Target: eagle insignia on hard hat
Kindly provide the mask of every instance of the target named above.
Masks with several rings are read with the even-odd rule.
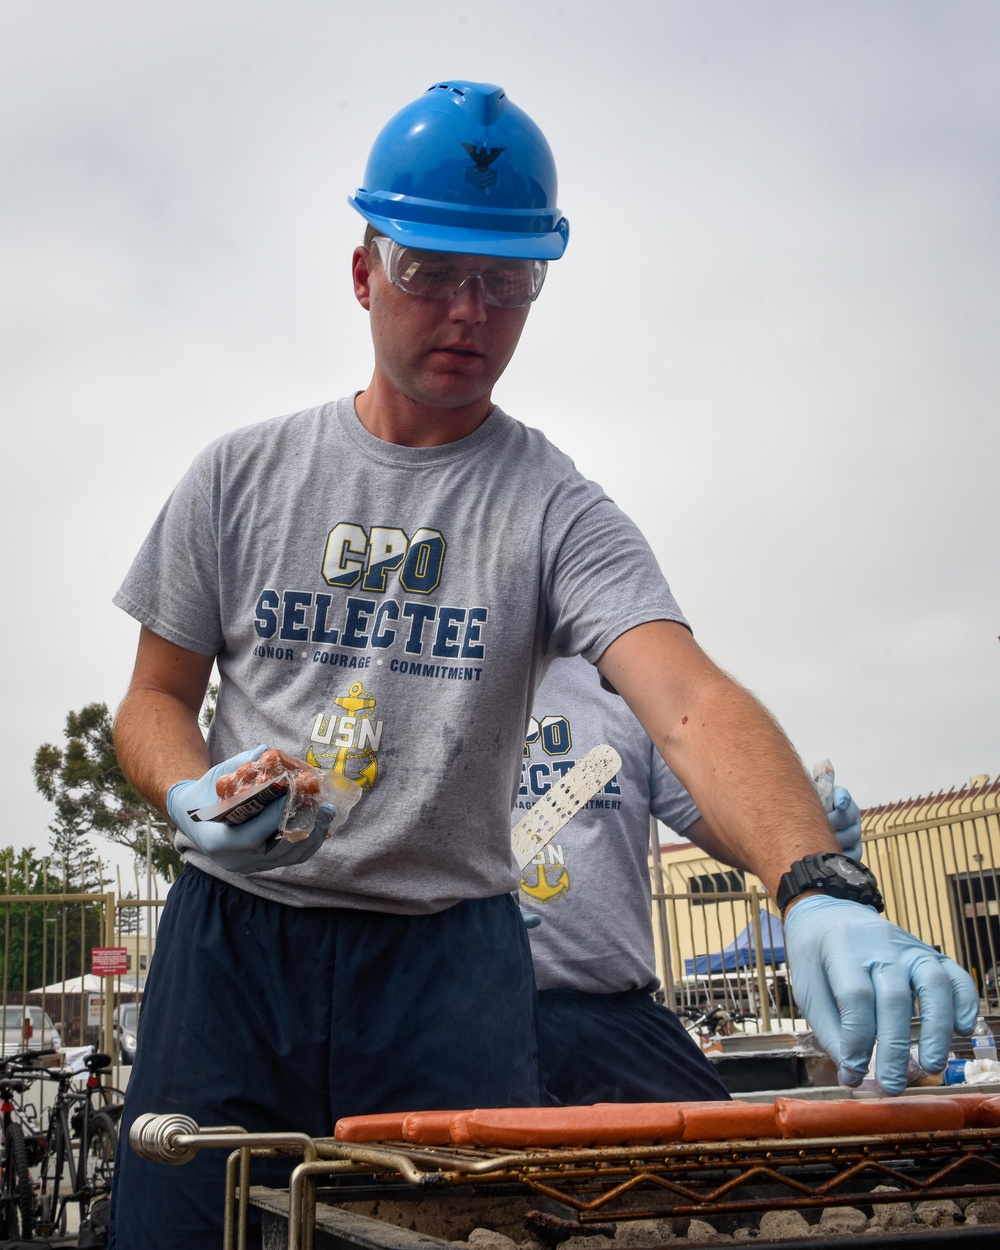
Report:
[[[486,189],[495,185],[497,181],[497,172],[489,167],[505,149],[501,147],[494,148],[478,147],[474,144],[464,143],[462,145],[474,163],[474,167],[467,168],[465,176],[467,180],[479,189]]]

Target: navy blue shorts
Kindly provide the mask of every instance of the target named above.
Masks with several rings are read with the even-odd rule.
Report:
[[[119,1250],[217,1250],[222,1243],[225,1149],[205,1149],[181,1167],[143,1161],[126,1146],[127,1129],[138,1114],[146,1112],[188,1114],[201,1126],[239,1125],[254,1131],[294,1130],[329,1137],[338,1117],[365,1113],[538,1104],[539,1093],[535,1044],[535,992],[529,945],[516,903],[510,894],[462,903],[433,915],[407,916],[342,909],[294,908],[261,899],[188,866],[170,891],[143,1000],[137,1051],[127,1092],[113,1195],[111,1245]],[[293,1163],[254,1163],[252,1183],[285,1185]]]
[[[538,993],[538,1044],[539,1064],[546,1100],[557,1105],[587,1105],[598,1102],[643,1102],[705,1100],[730,1100],[730,1095],[710,1063],[675,1013],[655,1001],[647,989],[603,994],[553,988]]]

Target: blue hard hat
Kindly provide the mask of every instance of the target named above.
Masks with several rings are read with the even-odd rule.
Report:
[[[509,101],[502,87],[452,80],[438,83],[390,119],[375,140],[366,167],[363,185],[348,202],[386,236],[405,246],[451,252],[549,260],[563,256],[570,225],[556,205],[557,177],[551,150],[539,128],[526,113]]]

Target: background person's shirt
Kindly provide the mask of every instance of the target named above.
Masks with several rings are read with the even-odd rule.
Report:
[[[650,813],[680,834],[700,817],[692,798],[670,771],[623,699],[601,688],[599,672],[583,658],[555,659],[537,690],[521,767],[521,783],[512,816],[515,824],[565,771],[597,744],[608,743],[622,755],[622,768],[594,799],[578,812],[522,872],[518,899],[523,909],[541,916],[542,923],[529,931],[538,989],[568,988],[595,993],[609,993],[657,985],[651,914],[651,891],[648,861]]]

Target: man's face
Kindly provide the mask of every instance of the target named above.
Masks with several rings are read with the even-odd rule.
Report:
[[[356,297],[369,312],[375,353],[375,373],[380,384],[388,383],[396,392],[417,404],[444,409],[467,408],[489,398],[494,385],[504,371],[514,351],[527,318],[528,306],[510,309],[487,304],[480,279],[473,277],[448,300],[413,295],[396,287],[388,279],[374,249],[358,248],[354,254],[353,266]],[[496,262],[488,257],[456,257],[470,269],[487,269]]]

